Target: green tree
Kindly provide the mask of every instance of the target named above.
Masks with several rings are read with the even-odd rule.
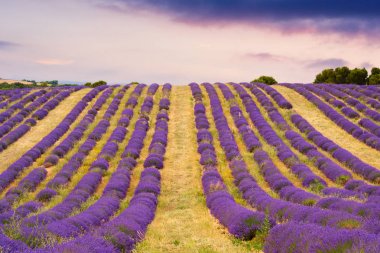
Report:
[[[321,72],[321,73],[317,75],[315,80],[314,83],[336,83],[336,77],[334,69],[326,69]]]
[[[380,84],[380,68],[374,67],[371,70],[371,74],[368,78],[368,84],[371,85]]]
[[[107,85],[107,82],[102,80],[99,80],[99,81],[92,83],[92,87],[96,87],[104,85]]]
[[[260,77],[252,81],[252,82],[256,82],[263,83],[270,85],[277,83],[277,82],[273,77],[269,76],[260,76]]]
[[[359,69],[360,68],[356,68],[352,70],[351,69],[350,73],[347,78],[347,82],[350,83],[354,84],[365,85],[367,82],[368,73],[366,69],[365,68]]]
[[[371,74],[369,78],[368,79],[368,83],[369,85],[373,85],[380,84],[380,74]]]
[[[371,75],[375,75],[380,74],[380,68],[374,67],[371,69]]]
[[[90,82],[88,82],[84,84],[84,86],[91,87],[92,87],[92,83]]]
[[[47,82],[53,86],[57,86],[58,84],[58,80],[51,80],[53,81],[49,81]]]
[[[335,68],[335,82],[339,84],[346,84],[347,82],[347,78],[350,73],[350,69],[348,67],[345,66],[341,67]]]

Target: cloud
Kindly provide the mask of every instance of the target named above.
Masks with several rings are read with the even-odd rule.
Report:
[[[243,56],[246,58],[254,59],[256,60],[271,61],[280,62],[289,61],[293,61],[295,60],[291,58],[286,56],[279,55],[263,52],[265,53],[248,53]]]
[[[35,62],[42,65],[68,65],[73,63],[75,61],[71,60],[55,59],[39,59],[41,60],[36,60]]]
[[[380,7],[380,1],[374,0],[361,1],[333,0],[231,0],[185,0],[181,1],[175,0],[97,0],[96,4],[103,7],[123,12],[129,7],[138,10],[149,10],[168,14],[175,20],[188,23],[203,25],[206,23],[226,24],[238,22],[239,23],[247,23],[259,26],[268,26],[276,28],[286,32],[304,32],[337,33],[348,35],[363,35],[368,36],[380,30],[379,24],[380,18],[378,14]]]
[[[344,59],[338,58],[317,59],[313,59],[309,60],[299,58],[295,58],[282,55],[278,55],[265,52],[259,53],[248,53],[242,56],[247,59],[253,59],[259,61],[263,61],[278,62],[295,64],[302,65],[309,69],[318,68],[333,68],[337,67],[350,65],[350,63]],[[370,64],[371,63],[362,63],[369,67]]]
[[[19,46],[19,44],[13,42],[0,40],[0,50],[3,49],[7,49]]]
[[[359,66],[362,68],[370,69],[375,66],[373,65],[375,64],[373,64],[369,62],[364,62]]]
[[[349,65],[349,64],[346,60],[338,58],[331,58],[327,59],[320,59],[312,60],[305,66],[308,68],[332,68]]]

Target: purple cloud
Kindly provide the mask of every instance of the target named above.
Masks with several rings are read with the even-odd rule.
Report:
[[[285,32],[304,32],[337,33],[347,35],[361,35],[370,36],[375,31],[379,31],[380,18],[378,12],[380,8],[380,1],[374,0],[361,1],[333,0],[220,0],[185,0],[181,1],[175,0],[113,0],[109,1],[101,0],[99,4],[107,8],[121,11],[125,11],[126,7],[162,12],[169,15],[176,20],[183,22],[195,24],[215,23],[219,23],[227,24],[236,22],[243,23],[249,23],[258,26],[268,26],[277,28]]]
[[[19,46],[19,44],[13,42],[0,40],[0,50],[3,49],[13,48],[14,47]]]
[[[338,58],[331,58],[329,59],[319,59],[310,61],[306,66],[308,68],[332,68],[344,66],[349,65],[349,64],[346,60]]]
[[[244,55],[245,58],[249,58],[251,59],[267,61],[282,62],[286,61],[291,62],[297,61],[294,59],[286,56],[273,54],[265,52],[262,53],[248,53]]]
[[[304,66],[309,69],[319,68],[332,68],[350,65],[351,64],[347,61],[343,59],[339,58],[317,59],[305,60],[305,59],[289,57],[288,56],[272,54],[270,53],[263,52],[261,53],[248,53],[242,56],[247,59],[251,59],[260,61],[283,62],[288,63],[292,63]],[[369,63],[366,63],[367,66],[369,66]]]

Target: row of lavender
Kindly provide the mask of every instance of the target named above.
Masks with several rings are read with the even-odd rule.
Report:
[[[33,192],[41,182],[45,179],[47,172],[47,168],[58,163],[74,146],[77,141],[83,136],[84,132],[94,120],[97,113],[112,93],[115,87],[111,87],[106,89],[93,105],[92,107],[79,123],[62,142],[59,143],[50,153],[45,160],[43,166],[33,169],[27,176],[23,178],[17,186],[8,190],[5,197],[0,202],[1,221],[5,221],[13,216],[20,218],[24,217],[36,211],[41,207],[43,203],[48,202],[51,198],[57,194],[56,189],[65,185],[70,180],[71,176],[80,165],[86,155],[80,152],[74,155],[63,167],[47,185],[47,187],[38,193],[36,197],[36,201],[30,201],[23,205],[17,208],[16,213],[11,209],[11,205],[18,199],[28,192]],[[108,117],[115,112],[115,106],[120,102],[120,98],[128,87],[127,86],[119,92],[112,101],[109,108],[103,117]],[[95,146],[95,141],[92,142]]]
[[[149,154],[143,163],[144,169],[141,174],[139,182],[129,203],[128,207],[119,214],[111,219],[111,215],[115,213],[119,208],[120,201],[124,198],[129,185],[131,173],[137,162],[147,132],[149,128],[149,115],[153,105],[147,101],[152,97],[148,96],[141,109],[140,117],[138,122],[146,122],[143,124],[136,123],[134,133],[124,151],[116,171],[112,176],[104,191],[102,196],[96,203],[81,214],[69,218],[68,222],[72,224],[74,220],[82,225],[82,229],[81,234],[75,234],[76,228],[69,235],[79,236],[68,242],[48,248],[32,251],[35,252],[75,252],[79,250],[89,252],[131,252],[138,241],[142,240],[148,225],[153,220],[158,200],[158,196],[160,192],[160,182],[161,178],[159,170],[163,168],[164,157],[166,149],[168,134],[168,112],[170,104],[170,98],[171,84],[165,84],[162,89],[162,98],[159,103],[159,112],[156,117],[155,126],[155,130],[149,148]],[[92,228],[83,230],[83,224]],[[91,216],[97,216],[98,221],[91,223],[97,219]],[[60,233],[58,226],[55,231]]]
[[[102,86],[91,90],[74,107],[58,125],[56,128],[49,133],[40,141],[1,173],[0,178],[1,186],[1,190],[3,190],[8,186],[25,170],[61,138],[66,132],[70,130],[70,127],[78,117],[87,107],[90,102],[102,91],[108,87]],[[18,246],[23,244],[18,242],[14,242],[2,234],[1,236],[3,240],[1,245],[3,250],[10,252],[17,251]],[[39,173],[40,169],[35,172],[32,172],[28,177],[19,183],[19,189],[23,189],[24,186],[28,187],[32,181],[40,181],[41,176],[37,176],[40,174],[44,177],[45,172]],[[9,210],[10,204],[8,201],[12,202],[13,198],[17,198],[19,192],[10,190],[9,197],[1,201],[2,212]],[[8,222],[10,216],[8,216],[2,221]]]
[[[298,129],[303,133],[307,133],[307,138],[316,144],[314,145],[308,142],[298,133],[289,128],[289,124],[285,130],[284,135],[290,142],[293,147],[307,156],[310,160],[314,160],[315,166],[321,170],[327,177],[334,181],[349,186],[356,180],[347,180],[352,178],[352,174],[327,157],[317,149],[319,148],[330,153],[333,158],[346,165],[349,169],[358,174],[371,181],[376,182],[379,174],[379,170],[365,163],[358,158],[325,137],[319,132],[314,129],[307,121],[297,114],[293,114],[290,119]],[[279,129],[282,129],[285,120],[264,94],[255,87],[250,84],[243,84],[248,87],[257,98],[269,115],[273,123],[277,125]],[[338,189],[325,188],[323,192],[327,194],[332,193],[338,193],[349,196],[364,197],[359,194],[345,190],[339,192]],[[372,186],[371,188],[371,192],[367,191],[366,195],[377,195]],[[273,89],[269,87],[266,89]],[[369,187],[371,185],[365,184]]]
[[[120,205],[120,201],[124,198],[129,185],[130,174],[137,162],[136,161],[140,153],[148,128],[148,119],[140,117],[135,124],[133,133],[124,151],[115,173],[113,173],[103,192],[102,196],[93,204],[84,211],[74,216],[70,216],[71,212],[76,208],[80,207],[96,190],[103,179],[104,173],[110,169],[110,160],[115,157],[121,143],[125,137],[127,126],[120,126],[120,122],[123,118],[124,113],[118,122],[119,126],[114,129],[112,133],[96,159],[91,165],[89,170],[69,195],[59,206],[59,211],[57,206],[45,213],[44,216],[49,215],[49,219],[33,217],[33,220],[28,219],[23,223],[27,226],[40,224],[36,227],[39,233],[32,236],[37,237],[42,237],[50,234],[54,234],[63,238],[75,237],[87,232],[108,220],[118,209]],[[150,102],[158,87],[159,86],[153,85],[148,88],[148,95],[145,99],[140,111],[145,111],[149,114],[153,106]],[[138,147],[135,152],[136,156],[129,156],[128,150],[131,145]],[[134,91],[134,94],[140,94],[144,85],[138,85]],[[86,195],[80,194],[80,190],[86,192]],[[44,228],[41,227],[40,219],[44,220],[42,224]],[[57,210],[61,215],[56,215]],[[127,101],[126,105],[130,104]],[[111,108],[112,102],[109,108]],[[116,134],[122,132],[122,134]]]
[[[380,125],[375,121],[380,121],[380,113],[375,110],[369,108],[358,100],[359,99],[372,106],[377,108],[378,104],[380,108],[380,103],[373,99],[369,99],[366,95],[354,90],[349,90],[334,86],[326,85],[318,84],[320,85],[304,85],[308,90],[321,97],[327,102],[335,107],[339,110],[345,115],[349,118],[353,118],[360,119],[357,123],[363,128],[380,138]],[[348,106],[343,102],[347,102],[346,103],[351,106]],[[370,118],[365,118],[368,116]]]
[[[19,219],[37,211],[41,207],[43,203],[47,202],[50,198],[56,194],[55,190],[60,186],[64,186],[70,179],[71,176],[79,166],[88,153],[85,154],[80,152],[73,156],[57,175],[48,183],[46,188],[37,195],[37,201],[31,201],[19,207],[15,212],[11,210],[2,214],[1,217],[3,222],[7,222],[10,217]],[[51,153],[45,160],[44,166],[48,167],[56,163],[58,159],[53,159],[58,155],[62,157],[71,149],[80,136],[93,120],[98,111],[110,96],[113,92],[114,87],[108,87],[93,105],[92,109],[88,110],[87,114],[77,126]],[[10,197],[16,193],[22,193],[26,191],[32,191],[43,180],[47,170],[43,167],[34,170],[20,182],[17,187],[8,191],[5,199],[1,200],[3,207],[9,207],[8,201],[13,199]],[[125,91],[130,86],[124,86],[114,98],[107,110],[103,116],[103,122],[108,122],[116,110]],[[101,120],[93,131],[88,140],[93,140],[92,145],[92,149],[95,145],[97,140],[107,128],[107,124],[101,124]],[[40,177],[30,177],[37,171],[44,171],[45,173]],[[57,208],[53,214],[55,215],[59,214],[59,210],[64,210]],[[82,145],[83,148],[89,151],[87,145]],[[100,89],[103,90],[107,87],[105,86]],[[69,200],[73,200],[76,198],[69,198]],[[135,98],[131,99],[132,104]],[[52,213],[47,213],[46,216],[47,216]],[[16,195],[15,197],[21,197]],[[27,188],[24,187],[26,184]]]
[[[368,221],[365,227],[373,234],[368,237],[363,237],[363,234],[357,230],[340,230],[339,232],[313,225],[301,226],[294,223],[278,226],[272,232],[268,239],[267,244],[266,251],[271,252],[279,252],[278,244],[285,251],[292,247],[309,252],[319,251],[324,252],[334,249],[343,251],[350,250],[354,252],[361,252],[365,247],[365,252],[377,252],[379,249],[379,241],[377,225],[373,225],[371,230]],[[350,212],[356,213],[361,216],[365,216],[369,213],[377,214],[379,213],[377,204],[371,205],[364,205],[358,209],[359,204],[353,201],[347,202],[337,198],[329,198],[321,201],[318,206],[325,208],[332,208],[338,210],[346,209]],[[338,155],[344,152],[351,159],[355,159],[356,163],[364,169],[372,169],[373,173],[378,173],[377,169],[365,164],[359,159],[329,140],[314,129],[300,115],[294,114],[291,119],[297,118],[297,122],[303,123],[298,125],[308,126],[307,130],[301,127],[300,130],[309,131],[311,139],[321,140],[332,145],[338,150],[336,157],[343,157]],[[365,190],[367,195],[372,195],[367,202],[377,202],[376,186],[371,186],[362,181],[354,180],[349,180],[346,184],[347,189],[338,193],[344,193],[351,192],[355,187]],[[291,137],[293,146],[300,150],[316,154],[320,153],[315,148],[298,134],[290,130],[286,130],[286,137]],[[261,85],[257,85],[269,93],[268,90],[274,93],[279,93],[271,87]],[[329,188],[325,188],[323,192],[335,192],[339,189]],[[272,105],[267,108],[268,114],[276,110]],[[312,243],[311,237],[316,238],[321,243]],[[250,84],[244,84],[252,90],[256,89]],[[378,221],[371,220],[374,224],[378,224]],[[278,124],[284,121],[273,121]],[[260,92],[252,91],[256,95]],[[260,104],[262,98],[258,97]],[[267,99],[266,103],[271,103]],[[369,244],[364,246],[364,242]],[[293,142],[296,138],[297,142]],[[334,246],[341,245],[338,247]]]
[[[6,120],[0,127],[0,151],[2,151],[8,147],[8,146],[16,141],[25,134],[31,129],[31,127],[35,126],[38,120],[41,120],[47,116],[49,112],[55,108],[55,107],[72,93],[82,88],[78,87],[74,88],[64,88],[56,88],[49,92],[42,90],[32,94],[21,101],[14,105],[18,105],[20,109],[18,113]],[[33,101],[27,105],[29,106],[24,107],[26,102],[31,102],[29,101]],[[31,113],[32,115],[28,117]]]
[[[114,224],[125,224],[125,226],[134,226],[136,234],[130,240],[120,241],[120,245],[115,241],[120,231],[108,231],[103,223],[112,217],[119,208],[129,186],[131,172],[137,163],[149,125],[149,115],[153,105],[153,96],[159,86],[155,84],[149,87],[148,94],[141,108],[139,118],[136,123],[131,137],[123,153],[115,173],[113,173],[100,198],[86,210],[74,216],[70,216],[73,204],[78,207],[86,198],[82,193],[88,191],[90,196],[101,180],[102,175],[108,168],[110,159],[114,158],[118,147],[115,142],[120,143],[125,137],[126,131],[122,131],[122,127],[126,130],[134,111],[129,108],[124,110],[118,124],[100,153],[97,160],[92,164],[89,171],[76,186],[74,190],[79,198],[70,197],[71,193],[62,203],[48,211],[24,220],[21,227],[22,240],[28,242],[29,246],[10,239],[3,236],[3,242],[7,245],[1,245],[13,251],[17,249],[24,251],[35,251],[28,247],[38,247],[40,242],[51,238],[52,233],[61,238],[70,238],[85,235],[85,237],[92,236],[96,245],[92,244],[86,246],[92,249],[99,246],[98,242],[103,245],[108,245],[104,248],[98,248],[98,252],[107,252],[107,248],[112,248],[112,252],[122,250],[132,250],[134,244],[141,239],[141,235],[154,216],[154,210],[149,204],[147,208],[152,214],[145,217],[146,221],[142,223],[139,218],[135,221],[139,223],[139,228],[130,222],[130,218],[141,212],[141,204],[145,202],[147,197],[157,204],[157,196],[159,192],[159,173],[157,169],[163,169],[163,158],[167,141],[167,131],[168,111],[170,103],[169,97],[171,88],[169,84],[163,86],[163,96],[159,105],[159,112],[156,119],[156,129],[149,149],[150,153],[144,163],[145,170],[143,172],[138,186],[128,208],[112,221],[108,228]],[[33,202],[29,202],[12,213],[20,218],[30,215],[30,211],[36,211],[46,198]],[[41,252],[55,252],[59,250],[66,250],[83,242],[81,237],[68,243],[42,249]],[[61,150],[60,146],[68,141],[71,134],[55,148],[45,161],[44,166],[50,166],[57,163],[57,150]],[[137,99],[145,85],[137,85],[137,87],[125,106],[137,106]],[[115,233],[115,240],[110,240],[116,245],[110,246],[109,242],[100,242],[100,233],[111,233]],[[26,178],[37,185],[40,179],[35,180],[29,175]],[[35,171],[43,169],[38,167],[29,174],[31,175]],[[155,197],[155,200],[150,196],[152,192]],[[38,205],[28,208],[37,202]],[[58,152],[63,158],[65,154]],[[93,174],[99,175],[94,178]],[[67,211],[65,216],[63,211]],[[104,91],[103,95],[108,94]]]
[[[83,97],[83,98],[67,115],[58,125],[58,126],[49,133],[40,141],[17,160],[13,163],[0,174],[0,190],[4,190],[12,182],[13,182],[20,173],[27,168],[43,154],[46,150],[52,146],[69,130],[71,125],[76,119],[79,115],[87,106],[90,101],[100,92],[107,87],[101,86],[97,88],[92,90]]]
[[[190,86],[196,103],[194,107],[195,123],[197,130],[198,151],[200,155],[200,163],[203,167],[202,180],[203,190],[206,197],[206,202],[211,214],[219,220],[219,222],[225,226],[231,234],[238,238],[245,239],[250,239],[254,237],[256,233],[263,225],[265,218],[265,214],[261,212],[255,212],[236,203],[233,198],[228,192],[222,178],[217,169],[218,163],[213,142],[213,138],[209,130],[210,126],[209,122],[206,116],[206,109],[203,103],[202,92],[198,84],[192,83]],[[245,178],[250,178],[253,180],[244,168],[237,168],[233,173],[242,180]],[[231,147],[229,155],[230,159],[237,154]],[[228,141],[230,136],[221,136],[222,140]],[[274,226],[274,221],[270,220],[270,226]]]
[[[335,110],[330,106],[322,101],[322,100],[307,89],[302,85],[294,84],[281,84],[284,86],[292,89],[296,91],[302,95],[314,104],[330,119],[344,130],[355,138],[359,140],[369,146],[377,150],[380,150],[380,136],[379,138],[380,131],[379,126],[368,119],[364,118],[359,121],[359,125],[356,124],[347,118],[357,117],[361,116],[358,113],[349,107],[345,106],[345,104],[338,100],[334,100],[331,102],[337,107],[339,106],[336,101],[340,104],[343,103],[344,107],[342,110],[343,115]],[[322,92],[317,90],[318,88],[307,86],[305,86],[312,90],[317,94],[322,94]],[[334,88],[330,88],[329,91],[333,92]],[[327,100],[328,93],[324,96]],[[360,108],[360,110],[365,110],[365,108]],[[375,115],[372,117],[376,117]],[[363,127],[358,126],[360,125]]]
[[[367,184],[363,181],[350,179],[352,180],[345,182],[345,189],[330,187],[324,188],[322,192],[326,195],[331,195],[334,197],[328,198],[324,198],[317,202],[317,206],[330,209],[344,211],[364,217],[375,219],[371,222],[377,223],[379,219],[378,213],[380,213],[379,208],[379,187]],[[371,171],[378,174],[379,170],[363,162],[358,158],[354,156],[346,150],[340,147],[319,133],[298,114],[293,114],[290,119],[298,119],[295,121],[302,124],[295,124],[297,127],[302,126],[298,129],[302,132],[309,132],[308,136],[317,143],[322,145],[314,146],[306,141],[301,135],[291,130],[285,131],[285,137],[290,140],[293,147],[304,153],[311,159],[315,158],[316,165],[320,164],[320,159],[326,160],[328,158],[318,151],[317,147],[329,152],[325,148],[329,146],[334,146],[333,152],[332,156],[340,162],[346,162],[339,158],[345,157],[355,161],[355,166],[350,167],[346,165],[348,169],[350,169],[356,172],[355,168],[361,167],[363,171]],[[349,173],[335,163],[332,167],[327,167],[329,172],[327,175],[336,173],[340,170]],[[366,203],[343,200],[334,196],[343,197],[354,197],[362,199],[368,198],[367,199]],[[267,105],[266,110],[270,109],[269,115],[272,112],[279,112],[272,106],[274,105],[268,106],[271,102],[267,101]],[[261,97],[259,97],[258,101],[266,101]],[[284,120],[280,114],[276,114],[281,118],[283,123]],[[373,230],[377,233],[378,233],[378,230]],[[347,156],[342,156],[343,153]],[[364,173],[358,173],[362,175]]]
[[[125,114],[130,114],[128,109],[118,122],[122,121],[122,126],[115,128],[108,141],[99,155],[98,158],[91,166],[88,173],[84,176],[66,198],[61,203],[46,211],[35,216],[32,216],[23,221],[21,229],[23,240],[27,242],[32,246],[37,246],[40,241],[47,235],[46,232],[50,232],[46,228],[48,224],[67,218],[74,209],[80,207],[82,203],[91,196],[99,183],[104,172],[109,167],[102,167],[109,165],[103,160],[107,155],[107,151],[111,151],[107,147],[122,141],[127,131],[125,127],[127,127],[125,118]],[[80,146],[79,151],[70,159],[47,185],[48,186],[37,195],[37,201],[28,202],[16,210],[15,215],[19,218],[24,217],[34,212],[52,197],[57,194],[56,190],[60,187],[64,187],[82,164],[84,160],[89,153],[95,146],[97,142],[106,131],[109,126],[109,122],[117,110],[126,90],[130,86],[126,86],[118,91],[118,93],[113,99],[101,119],[89,135],[87,140]],[[93,116],[102,106],[112,93],[112,90],[116,87],[109,87],[100,97],[93,106],[93,107],[83,119],[85,121],[89,115]],[[136,95],[138,97],[145,85],[138,85],[134,91],[125,106],[135,106]],[[60,148],[68,144],[68,140],[76,141],[71,137],[74,132],[84,126],[80,123],[64,141],[51,152],[56,153]],[[63,229],[71,224],[66,222],[61,228],[61,232],[68,231]],[[45,162],[45,166],[47,161],[52,159],[48,156]]]
[[[15,107],[14,108],[14,103],[17,101],[22,99],[26,97],[33,89],[29,89],[28,88],[24,89],[20,89],[2,90],[0,92],[0,109],[3,109],[13,107],[15,110],[17,106]]]
[[[236,171],[246,173],[246,166],[239,156],[239,152],[236,147],[236,143],[231,142],[234,137],[228,127],[227,121],[223,117],[223,113],[221,110],[221,106],[216,94],[211,85],[204,84],[209,94],[211,102],[211,107],[217,127],[221,144],[226,153],[227,160],[230,160],[230,167],[235,178],[235,182],[246,200],[255,207],[262,210],[269,210],[270,216],[280,221],[292,220],[298,222],[314,223],[321,225],[328,224],[339,229],[352,226],[358,228],[354,231],[359,231],[369,237],[377,237],[368,233],[374,231],[367,222],[359,217],[345,214],[339,211],[335,211],[336,207],[321,204],[316,207],[304,207],[280,201],[274,199],[270,200],[268,195],[260,189],[254,180],[250,175],[246,175],[244,184],[239,184],[242,179],[235,177]],[[270,162],[270,158],[260,149],[260,145],[255,144],[256,148],[252,150],[255,154],[254,157],[258,164],[262,164],[261,169],[266,169],[262,171],[267,181],[276,188],[278,184],[277,190],[291,186],[283,177],[277,178],[281,174],[275,171],[274,164]],[[234,117],[235,124],[244,138],[248,151],[250,146],[247,143],[247,125],[242,115],[237,106],[232,103],[234,98],[228,91],[226,86],[219,84],[226,98],[234,106],[231,106],[231,113]],[[235,84],[234,88],[238,91],[242,100],[249,107],[246,107],[251,117],[252,122],[256,122],[256,120],[262,118],[259,111],[255,107],[253,101],[241,86]],[[274,141],[273,145],[278,145],[279,141],[268,128],[261,133],[273,138],[263,138],[269,141]],[[300,191],[299,198],[306,194],[301,190],[297,190]],[[323,210],[319,208],[327,208],[335,210],[333,211]],[[368,232],[364,232],[360,227],[366,228]],[[256,194],[253,196],[252,191],[256,188]],[[259,121],[256,127],[261,128]],[[263,197],[268,198],[267,202],[263,199]],[[291,196],[298,191],[293,192],[289,195]],[[344,240],[351,240],[349,236]],[[355,241],[356,246],[358,241]],[[288,105],[283,107],[289,107]]]

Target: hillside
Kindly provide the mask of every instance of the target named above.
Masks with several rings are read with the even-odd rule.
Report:
[[[102,86],[92,89],[85,87],[49,87],[44,89],[0,91],[0,225],[0,247],[5,252],[41,252],[33,250],[40,248],[42,252],[311,252],[316,249],[324,252],[380,252],[380,158],[380,86],[336,85],[311,85],[285,84],[269,86],[257,83],[201,84],[193,83],[187,86],[153,85]]]
[[[33,84],[30,82],[17,80],[9,79],[1,79],[0,77],[0,83],[6,83],[11,84],[16,83],[20,83],[28,85],[29,84]]]

